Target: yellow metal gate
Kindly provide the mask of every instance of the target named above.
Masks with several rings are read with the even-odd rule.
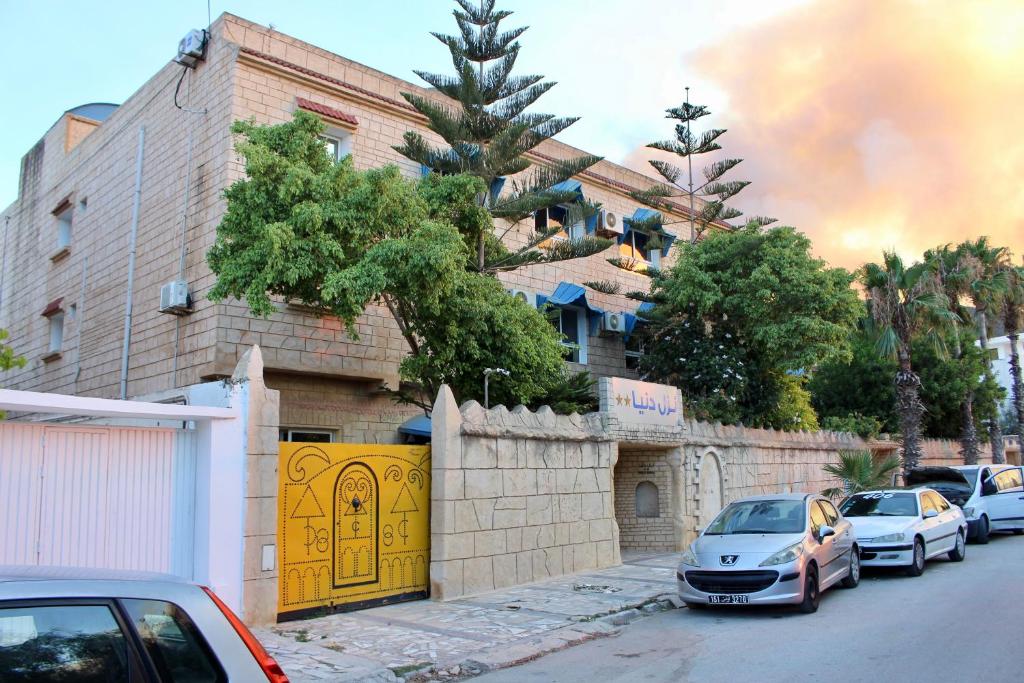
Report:
[[[427,596],[429,556],[430,446],[409,446],[293,443],[280,443],[279,480],[279,619],[293,618],[325,609],[350,609]]]

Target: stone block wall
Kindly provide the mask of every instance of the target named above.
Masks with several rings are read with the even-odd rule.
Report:
[[[618,534],[614,518],[611,475],[617,453],[611,439],[603,432],[598,416],[557,416],[546,406],[534,413],[520,406],[510,412],[502,406],[486,411],[474,401],[457,408],[452,392],[444,386],[434,406],[432,428],[431,596],[436,599],[450,599],[569,573],[615,565],[620,562]]]
[[[630,450],[620,447],[618,461],[614,471],[614,492],[615,514],[620,536],[620,546],[622,550],[650,550],[673,551],[676,546],[673,519],[674,502],[673,498],[672,465],[668,457],[669,451],[652,449]],[[653,501],[646,498],[648,494],[656,494]],[[642,485],[647,492],[637,490]],[[657,505],[655,510],[651,504],[655,500]],[[655,516],[647,516],[655,512]]]

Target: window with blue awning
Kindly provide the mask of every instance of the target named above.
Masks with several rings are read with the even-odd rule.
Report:
[[[662,241],[661,256],[667,256],[677,236],[663,229],[661,213],[652,209],[642,207],[635,210],[632,216],[623,220],[623,233],[617,238],[620,245],[631,241],[630,234],[635,229],[640,234],[657,233]]]

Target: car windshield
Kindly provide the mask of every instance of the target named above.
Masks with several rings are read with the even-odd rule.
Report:
[[[887,516],[918,516],[917,495],[913,493],[872,492],[872,493],[857,494],[847,499],[840,507],[841,513],[846,517]]]
[[[733,503],[723,510],[707,528],[704,535],[761,534],[798,533],[804,531],[805,504],[804,500],[759,500]]]
[[[971,490],[973,490],[976,484],[979,472],[979,468],[974,468],[970,469],[960,469],[961,472],[965,477],[969,483]]]

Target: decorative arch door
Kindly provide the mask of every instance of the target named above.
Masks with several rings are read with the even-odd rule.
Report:
[[[337,588],[377,582],[379,561],[378,549],[379,505],[379,488],[375,473],[363,462],[355,462],[344,467],[337,478],[334,490],[335,513],[333,586]]]

